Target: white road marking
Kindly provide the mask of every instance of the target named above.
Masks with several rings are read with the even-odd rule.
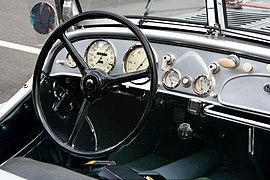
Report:
[[[6,41],[0,40],[0,47],[3,47],[12,49],[21,51],[34,54],[38,54],[40,53],[40,49],[38,48],[36,48],[28,46],[15,43],[8,42]]]

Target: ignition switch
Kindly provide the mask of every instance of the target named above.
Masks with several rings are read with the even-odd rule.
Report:
[[[270,90],[270,83],[265,83],[267,84],[264,84],[263,88],[265,92],[268,92],[269,94]]]

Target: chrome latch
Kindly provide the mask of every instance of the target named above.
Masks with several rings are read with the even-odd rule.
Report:
[[[187,109],[189,113],[193,114],[194,115],[202,115],[202,111],[203,105],[202,101],[201,101],[197,99],[189,99],[188,105],[188,109]]]

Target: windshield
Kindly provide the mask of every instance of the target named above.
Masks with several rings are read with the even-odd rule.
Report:
[[[132,16],[142,16],[142,15],[154,17],[160,17],[173,19],[178,20],[191,21],[197,23],[201,23],[206,24],[207,20],[206,21],[205,0],[80,0],[83,11],[92,10],[103,10],[115,12],[123,15]]]
[[[237,29],[244,29],[246,30],[259,32],[269,34],[270,32],[270,0],[226,0],[227,23],[227,27]]]

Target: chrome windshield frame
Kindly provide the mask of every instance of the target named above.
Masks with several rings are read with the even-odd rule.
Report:
[[[185,27],[193,27],[187,29],[192,30],[197,29],[196,31],[204,32],[208,35],[209,30],[214,30],[219,35],[240,38],[259,42],[270,43],[270,36],[257,32],[247,31],[243,29],[240,29],[228,27],[227,17],[226,13],[227,13],[226,7],[225,0],[205,0],[206,12],[207,17],[207,21],[205,25],[188,22],[168,23],[165,22],[169,20],[164,19],[165,24],[160,27],[161,28],[169,27],[168,28],[174,27],[172,28],[181,30]],[[161,22],[163,22],[162,18],[154,20],[150,18],[154,17],[142,16],[142,17],[147,23],[143,23],[143,25],[151,25],[155,24],[156,25]],[[62,20],[58,22],[63,22],[62,11],[62,7],[64,0],[55,0],[58,16]],[[82,13],[81,5],[79,0],[71,0],[76,3]],[[133,19],[139,19],[139,16],[134,17],[130,16],[126,17]],[[136,24],[140,26],[140,20]],[[176,27],[179,26],[179,28]]]

